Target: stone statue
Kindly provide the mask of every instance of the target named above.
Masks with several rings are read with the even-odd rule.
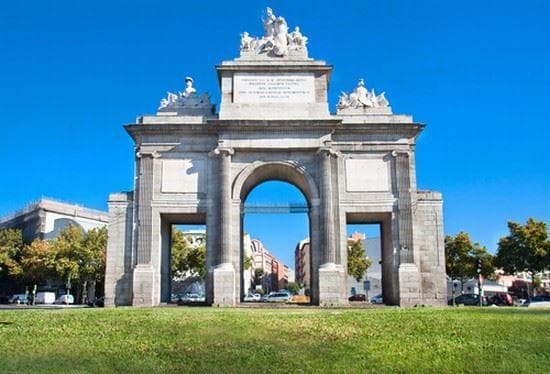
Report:
[[[195,115],[198,113],[208,114],[213,111],[209,96],[205,93],[200,96],[196,94],[196,90],[193,86],[193,78],[188,76],[185,79],[185,87],[184,91],[177,94],[168,91],[166,98],[161,99],[158,109],[159,113],[166,112],[174,112],[181,114]]]
[[[288,51],[288,27],[286,21],[283,17],[278,17],[275,21],[274,25],[273,46],[272,50],[275,55],[281,57],[287,55]]]
[[[167,97],[162,99],[161,100],[160,104],[158,109],[162,109],[167,107],[175,103],[178,98],[178,95],[168,91],[167,93]]]
[[[385,91],[380,95],[376,95],[373,88],[370,92],[365,86],[364,79],[360,79],[357,86],[349,95],[344,92],[340,95],[337,107],[338,109],[355,108],[385,108],[389,107],[389,101],[385,97]]]
[[[186,97],[188,97],[196,94],[196,90],[193,86],[193,79],[189,76],[185,78],[186,89],[181,94],[181,96]]]
[[[275,32],[275,28],[274,23],[275,25],[276,18],[271,8],[267,6],[266,11],[266,18],[267,19],[263,20],[265,33],[264,36],[265,39],[270,39],[274,37]]]
[[[289,34],[289,48],[294,50],[305,49],[306,47],[308,38],[302,35],[298,26],[296,26],[294,31]]]
[[[243,32],[241,35],[241,41],[240,50],[243,51],[248,51],[252,50],[252,43],[254,39],[253,38],[249,36],[248,32]]]
[[[246,32],[241,33],[240,50],[242,55],[253,56],[262,54],[272,57],[284,57],[289,54],[289,50],[296,51],[301,51],[297,54],[293,54],[302,57],[307,57],[307,52],[306,45],[308,38],[302,35],[298,26],[290,35],[288,32],[288,26],[284,17],[276,16],[271,8],[268,7],[262,20],[264,28],[264,36],[261,38],[253,38]]]

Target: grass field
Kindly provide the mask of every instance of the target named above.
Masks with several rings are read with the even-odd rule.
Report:
[[[229,309],[176,307],[143,309],[95,309],[0,311],[0,372],[192,372],[308,372],[361,373],[370,371],[383,372],[550,372],[550,310],[529,311],[522,308],[508,308],[405,309],[389,308],[356,310],[290,309]]]

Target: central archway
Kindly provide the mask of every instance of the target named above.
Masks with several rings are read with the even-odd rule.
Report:
[[[276,162],[267,162],[257,161],[245,168],[237,177],[233,185],[232,193],[233,203],[239,205],[240,219],[239,232],[240,244],[238,273],[240,280],[237,284],[241,302],[248,290],[244,288],[243,273],[243,251],[245,203],[250,193],[258,186],[265,182],[272,181],[278,181],[285,182],[297,188],[303,196],[307,205],[307,214],[309,226],[310,250],[310,261],[309,265],[310,271],[309,281],[310,285],[310,300],[312,304],[318,304],[318,270],[321,259],[319,248],[319,196],[318,189],[312,177],[303,166],[295,162],[282,161]]]

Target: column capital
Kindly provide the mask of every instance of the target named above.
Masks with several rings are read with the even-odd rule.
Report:
[[[410,151],[406,150],[393,150],[391,153],[392,156],[395,157],[402,156],[409,157],[410,155]]]
[[[141,158],[159,158],[161,154],[156,151],[137,151],[136,153],[136,157]]]
[[[318,155],[323,155],[339,157],[341,155],[340,152],[337,151],[330,147],[323,146],[318,149],[316,153]]]
[[[233,148],[227,147],[223,147],[219,146],[215,148],[215,149],[208,153],[210,157],[223,156],[229,156],[234,154],[235,152]]]

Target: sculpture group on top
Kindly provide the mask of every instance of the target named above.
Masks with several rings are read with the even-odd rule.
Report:
[[[200,96],[196,94],[196,90],[193,86],[193,78],[189,77],[185,77],[185,84],[186,86],[184,91],[176,93],[168,92],[166,98],[161,99],[158,109],[159,112],[176,112],[180,113],[190,109],[192,111],[197,109],[202,110],[211,108],[209,95],[205,93]]]
[[[356,88],[349,94],[342,92],[337,105],[338,110],[350,108],[389,108],[389,101],[385,97],[385,92],[377,96],[373,88],[370,92],[365,86],[364,80],[360,79]]]
[[[269,56],[280,57],[284,57],[288,55],[290,51],[298,51],[307,56],[307,49],[306,47],[308,38],[301,34],[299,27],[295,27],[294,31],[288,33],[288,26],[285,19],[281,16],[276,17],[271,8],[267,7],[265,15],[265,19],[263,19],[264,31],[264,36],[261,38],[252,37],[246,32],[242,32],[240,47],[241,55],[244,53],[261,54],[265,54]]]

